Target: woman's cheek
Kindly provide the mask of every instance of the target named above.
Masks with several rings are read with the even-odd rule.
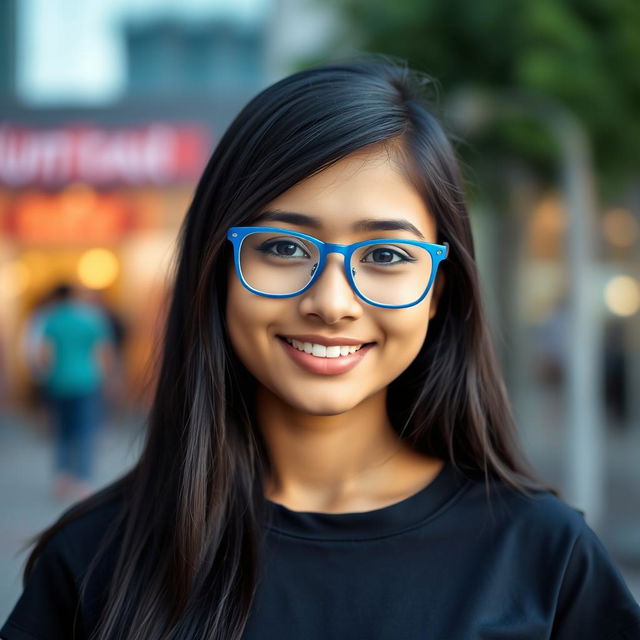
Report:
[[[404,371],[415,359],[421,350],[427,335],[428,325],[428,318],[425,319],[424,314],[420,314],[412,323],[411,318],[399,320],[395,327],[390,326],[387,335],[386,341],[388,345],[388,353],[394,356],[391,361],[390,365],[395,373],[394,379]],[[402,327],[402,332],[397,331]]]

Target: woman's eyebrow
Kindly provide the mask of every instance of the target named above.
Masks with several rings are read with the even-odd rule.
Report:
[[[403,219],[363,219],[354,223],[352,227],[354,231],[390,231],[401,230],[409,232],[424,240],[425,238],[416,226],[407,220]],[[283,222],[296,225],[310,227],[314,229],[322,229],[322,223],[320,219],[306,214],[277,210],[269,210],[263,212],[253,220],[254,223],[261,222]]]

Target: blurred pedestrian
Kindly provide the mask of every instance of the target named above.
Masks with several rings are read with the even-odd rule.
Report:
[[[41,337],[39,352],[43,387],[51,414],[55,448],[53,495],[58,498],[81,498],[91,493],[90,481],[92,477],[94,449],[102,413],[102,388],[106,372],[112,360],[112,333],[108,320],[99,308],[79,300],[76,292],[69,284],[63,283],[54,289],[51,302],[39,320]]]

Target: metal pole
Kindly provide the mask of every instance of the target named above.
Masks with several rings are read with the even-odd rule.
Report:
[[[594,233],[597,223],[594,182],[588,139],[577,120],[565,113],[556,113],[550,123],[560,144],[562,163],[562,181],[569,222],[567,240],[570,287],[570,329],[568,338],[568,396],[569,414],[568,437],[568,476],[567,497],[577,507],[583,510],[592,527],[597,528],[602,519],[604,499],[604,448],[601,365],[601,329],[600,306],[596,287],[598,280],[596,269]]]

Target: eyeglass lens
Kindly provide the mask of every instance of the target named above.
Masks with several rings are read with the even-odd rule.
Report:
[[[354,281],[361,294],[373,302],[388,305],[408,305],[420,298],[429,282],[433,265],[430,253],[424,248],[414,245],[382,240],[379,244],[373,244],[360,247],[352,254],[350,266]],[[309,282],[316,270],[320,257],[318,247],[305,239],[276,232],[254,232],[244,238],[240,250],[240,265],[244,279],[251,288],[266,294],[276,295],[293,294],[303,289]]]

